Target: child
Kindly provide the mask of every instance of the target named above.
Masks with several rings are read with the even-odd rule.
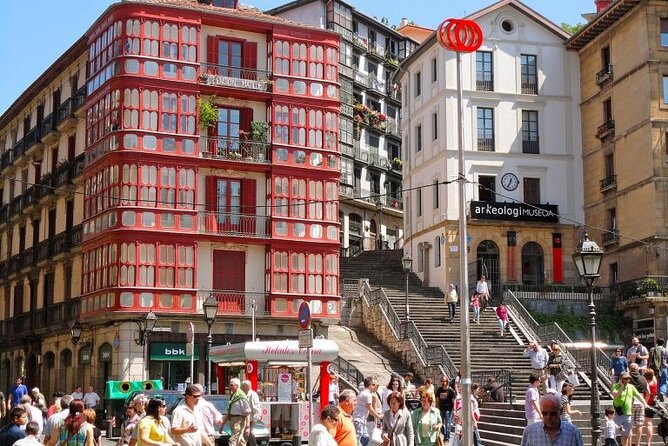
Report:
[[[603,429],[605,441],[605,446],[618,446],[616,439],[616,431],[621,427],[615,424],[614,420],[615,411],[611,408],[605,408],[605,416],[604,420]]]
[[[450,440],[448,446],[461,446],[462,428],[461,419],[456,411],[453,415],[453,424],[451,427],[451,431]]]
[[[498,320],[500,331],[500,336],[504,338],[504,333],[508,323],[508,314],[507,309],[504,303],[501,303],[495,310]]]
[[[480,297],[478,293],[474,293],[471,298],[471,305],[473,312],[473,322],[480,323],[479,318],[480,320]]]

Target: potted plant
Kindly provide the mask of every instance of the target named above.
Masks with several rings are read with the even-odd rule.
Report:
[[[208,99],[198,98],[199,118],[199,126],[201,130],[206,131],[215,126],[218,119],[218,110],[216,106],[215,107],[216,96],[212,96],[212,97]]]
[[[263,121],[252,121],[251,124],[250,137],[253,141],[258,142],[266,143],[268,140],[269,127],[267,123]]]
[[[649,297],[656,296],[661,292],[661,287],[655,279],[649,278],[645,278],[639,283],[638,289],[641,293],[641,294]]]
[[[392,168],[395,170],[401,170],[403,165],[403,161],[398,157],[396,157],[392,159]]]

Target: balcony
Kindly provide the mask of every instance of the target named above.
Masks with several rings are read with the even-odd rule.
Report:
[[[613,79],[613,68],[612,64],[608,64],[601,70],[596,74],[596,85],[600,86],[601,85],[607,81]]]
[[[9,217],[11,217],[20,214],[22,210],[22,198],[20,194],[19,196],[15,197],[10,201],[9,206]]]
[[[522,76],[521,81],[521,94],[536,95],[538,94],[538,82],[536,76]]]
[[[19,261],[20,269],[23,269],[28,268],[34,265],[35,258],[34,254],[34,250],[32,247],[27,249],[20,253],[20,259]]]
[[[226,137],[200,137],[200,150],[202,158],[206,158],[218,160],[232,161],[240,163],[261,164],[271,164],[270,144],[265,142],[261,142],[245,139]]]
[[[482,138],[478,137],[477,140],[477,150],[480,151],[493,152],[495,151],[494,144],[494,139],[492,138]]]
[[[202,308],[202,304],[208,297],[213,296],[218,303],[218,311],[217,315],[238,315],[251,316],[253,313],[253,302],[255,308],[254,312],[255,316],[267,316],[271,313],[268,311],[269,293],[263,292],[242,291],[234,290],[199,290],[197,296],[197,308]]]
[[[241,214],[237,213],[225,213],[206,211],[202,211],[198,213],[198,219],[199,225],[198,230],[200,234],[265,239],[271,238],[271,218],[267,216]]]
[[[352,41],[353,39],[353,34],[350,30],[345,28],[339,24],[334,22],[330,22],[327,24],[327,28],[341,35],[344,39],[348,41]]]
[[[10,205],[6,204],[1,207],[0,208],[0,223],[5,223],[8,221],[9,217],[9,206]]]
[[[70,175],[70,163],[66,161],[57,165],[56,170],[52,173],[51,178],[51,188],[56,189],[62,187],[70,183],[71,176]]]
[[[374,166],[383,169],[388,169],[390,166],[390,162],[388,158],[377,153],[370,152],[368,155],[369,163],[370,166]]]
[[[365,88],[369,88],[369,79],[367,75],[360,72],[361,71],[355,70],[354,73],[353,82]]]
[[[353,112],[353,107],[351,104],[345,103],[342,102],[340,112],[341,114],[346,116],[353,117],[354,113]]]
[[[21,207],[22,211],[35,204],[39,201],[38,191],[41,187],[37,185],[33,185],[26,190],[21,196]]]
[[[522,149],[523,153],[528,154],[538,154],[540,153],[539,148],[539,140],[537,139],[535,140],[522,140]]]
[[[339,146],[341,155],[345,155],[350,157],[354,157],[355,152],[353,148],[350,145],[340,142]]]
[[[387,116],[384,114],[357,102],[354,106],[354,111],[355,115],[354,117],[356,125],[364,125],[371,129],[384,132],[386,127]]]
[[[611,174],[606,177],[600,180],[600,188],[601,192],[607,191],[608,190],[615,189],[617,185],[616,180],[616,174]]]
[[[44,118],[40,126],[40,133],[42,142],[46,144],[57,141],[60,135],[57,129],[56,123],[57,113],[57,109],[56,112],[50,114]]]
[[[87,89],[85,85],[76,91],[73,97],[73,112],[79,117],[81,117],[79,112],[85,104],[85,100],[87,96]]]
[[[386,133],[390,135],[394,136],[398,138],[401,138],[400,120],[399,122],[398,120],[391,118],[387,118],[386,127]]]
[[[614,136],[615,130],[615,124],[614,120],[610,119],[603,124],[598,126],[595,137],[602,141],[609,136]]]
[[[384,206],[394,209],[399,210],[403,210],[403,199],[400,197],[395,197],[386,195],[382,195],[384,196],[381,196],[381,201]]]
[[[14,155],[13,149],[10,149],[5,151],[0,159],[0,168],[4,170],[4,169],[9,167],[13,165]]]
[[[476,90],[479,91],[494,91],[494,87],[493,80],[488,80],[476,79]]]
[[[384,61],[385,59],[385,52],[384,48],[381,48],[377,42],[369,42],[367,56],[369,56],[375,58],[380,61]]]
[[[14,161],[18,160],[24,155],[25,151],[25,139],[21,139],[14,145],[13,149],[14,157],[13,159]]]
[[[616,229],[610,229],[605,232],[603,232],[602,237],[602,242],[604,246],[618,243],[619,235],[619,231]]]
[[[342,196],[346,197],[351,198],[355,197],[355,191],[353,186],[345,185],[340,183],[339,188],[339,195]]]
[[[73,112],[73,102],[72,98],[69,98],[63,102],[58,108],[56,120],[56,127],[58,131],[63,132],[73,129],[77,122],[77,119]]]
[[[25,143],[25,152],[27,152],[34,147],[41,143],[40,134],[40,125],[37,125],[30,130],[26,135],[24,139]]]
[[[368,51],[368,39],[361,36],[357,34],[353,33],[352,38],[353,46],[365,50],[363,51]]]
[[[206,63],[201,63],[200,72],[198,79],[200,84],[215,87],[239,89],[250,91],[267,92],[272,84],[271,78],[271,73],[263,70],[251,69]]]
[[[20,259],[18,254],[13,256],[9,259],[8,266],[8,274],[11,274],[16,273],[19,271]]]
[[[373,76],[369,76],[369,83],[368,85],[370,89],[380,95],[385,95],[386,87],[386,82],[383,80],[377,79],[377,78]]]
[[[400,86],[396,84],[392,84],[388,83],[386,86],[386,98],[391,100],[397,103],[401,104],[402,100],[402,95],[401,91]]]
[[[368,164],[369,160],[369,152],[365,151],[363,151],[358,147],[356,147],[355,150],[354,159],[363,163]]]
[[[354,75],[354,71],[351,67],[344,65],[340,63],[339,66],[339,74],[352,79]]]

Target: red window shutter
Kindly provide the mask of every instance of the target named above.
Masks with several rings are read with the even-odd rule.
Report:
[[[217,204],[217,177],[212,176],[208,176],[205,180],[205,202],[206,210],[211,212],[216,210]]]
[[[240,111],[240,129],[249,133],[251,129],[251,122],[253,118],[253,108],[242,108]]]
[[[241,190],[242,198],[242,213],[248,215],[255,215],[256,211],[256,179],[242,179],[242,192]]]
[[[247,69],[245,77],[243,78],[257,80],[257,73],[254,71],[257,70],[257,51],[258,51],[256,42],[244,42],[243,53],[243,68]]]
[[[219,64],[218,55],[218,38],[215,36],[208,36],[207,41],[207,63],[215,65],[214,67],[209,66],[208,72],[211,74],[217,74],[218,70],[217,65]]]

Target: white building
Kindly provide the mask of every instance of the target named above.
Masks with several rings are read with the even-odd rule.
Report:
[[[469,285],[480,274],[490,275],[495,289],[504,284],[573,284],[575,274],[570,257],[575,241],[575,222],[583,222],[583,197],[579,100],[579,64],[576,56],[566,50],[564,43],[570,34],[517,0],[502,0],[468,17],[479,24],[484,34],[484,42],[477,52],[463,55],[464,138],[468,237]],[[443,48],[434,34],[403,62],[396,81],[400,82],[403,94],[402,134],[405,160],[403,183],[405,194],[405,252],[414,258],[413,269],[427,285],[446,288],[448,283],[459,283],[458,220],[459,204],[457,183],[443,184],[458,177],[457,54]],[[559,217],[553,217],[519,201],[558,211]]]

